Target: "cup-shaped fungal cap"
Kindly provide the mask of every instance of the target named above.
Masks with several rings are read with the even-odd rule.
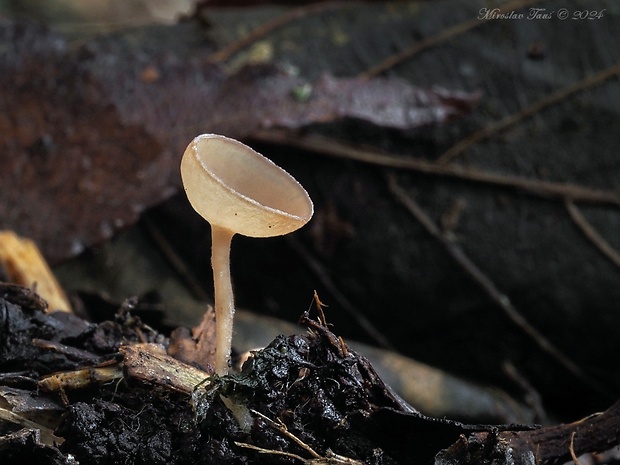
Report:
[[[187,147],[181,162],[181,175],[185,191],[192,207],[211,224],[249,237],[268,237],[282,235],[295,231],[309,221],[313,213],[313,205],[306,191],[291,175],[268,159],[240,142],[220,135],[205,134],[197,137]]]

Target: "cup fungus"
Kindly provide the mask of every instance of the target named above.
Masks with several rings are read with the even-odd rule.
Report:
[[[210,223],[212,234],[212,260],[216,322],[216,341],[215,370],[218,375],[225,375],[229,371],[233,321],[235,311],[230,273],[230,246],[232,238],[236,233],[251,237],[269,237],[283,235],[296,230],[308,222],[313,213],[313,204],[304,188],[288,173],[265,157],[238,141],[220,135],[204,134],[195,138],[186,149],[181,162],[181,177],[189,202],[198,213]]]

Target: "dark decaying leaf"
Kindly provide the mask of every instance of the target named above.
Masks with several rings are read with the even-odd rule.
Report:
[[[4,166],[0,173],[0,228],[10,228],[34,239],[52,262],[71,257],[93,243],[109,238],[115,231],[135,221],[140,212],[171,195],[178,186],[178,162],[185,145],[199,132],[215,132],[238,138],[246,137],[255,130],[276,125],[296,128],[318,122],[331,122],[349,118],[362,119],[379,126],[406,129],[444,122],[468,112],[478,99],[476,95],[417,89],[401,79],[358,80],[333,78],[327,75],[313,84],[270,65],[244,67],[236,75],[228,76],[223,69],[204,60],[175,58],[174,53],[164,48],[151,52],[120,36],[105,38],[72,50],[62,37],[38,26],[3,21],[0,25],[0,45],[5,52],[0,59],[0,84],[4,90],[0,99],[0,145]],[[195,58],[206,52],[204,47],[195,50]]]
[[[606,410],[571,423],[550,426],[528,431],[495,431],[474,433],[468,436],[462,436],[452,446],[438,454],[435,461],[435,465],[484,465],[496,463],[508,463],[516,465],[529,465],[541,463],[570,463],[571,458],[578,465],[578,457],[593,452],[599,463],[617,463],[618,437],[620,430],[620,402],[616,402]]]
[[[5,464],[32,463],[43,463],[51,465],[67,465],[71,463],[66,456],[61,453],[57,447],[46,445],[41,442],[40,434],[38,430],[28,429],[21,429],[21,430],[5,435],[0,438],[0,453]]]
[[[149,327],[142,325],[141,320],[129,312],[136,307],[134,299],[129,299],[121,305],[117,321],[106,321],[96,325],[68,312],[45,313],[40,297],[26,288],[5,283],[0,283],[0,363],[0,372],[7,373],[28,371],[24,374],[34,379],[55,371],[72,370],[84,365],[90,365],[110,359],[116,353],[122,342],[161,342],[161,336]],[[17,379],[18,384],[25,380]]]
[[[0,28],[2,48],[6,50],[0,63],[0,80],[3,91],[0,100],[0,143],[3,167],[0,171],[0,228],[13,229],[39,243],[48,257],[54,261],[80,252],[93,241],[110,237],[115,230],[133,221],[141,210],[170,194],[170,157],[156,140],[139,127],[123,123],[114,107],[103,97],[98,83],[80,67],[75,55],[71,55],[62,39],[40,28],[29,25],[3,23]]]

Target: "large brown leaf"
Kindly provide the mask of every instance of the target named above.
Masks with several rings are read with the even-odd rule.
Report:
[[[110,237],[114,230],[134,220],[139,211],[170,194],[171,174],[166,175],[172,158],[157,140],[140,127],[123,122],[114,107],[102,95],[100,85],[79,63],[61,38],[40,28],[29,25],[4,23],[0,29],[2,48],[7,50],[0,62],[0,80],[3,91],[0,100],[0,143],[3,167],[0,173],[0,227],[13,229],[36,240],[50,259],[57,260],[80,252],[94,240]]]
[[[37,241],[48,258],[54,262],[70,257],[92,244],[110,237],[116,230],[133,222],[141,211],[169,196],[178,186],[178,163],[185,144],[200,132],[217,132],[242,139],[255,130],[276,125],[296,128],[318,122],[331,122],[349,118],[361,119],[380,126],[407,129],[445,121],[469,112],[478,96],[418,89],[398,78],[373,80],[337,79],[326,75],[313,84],[271,65],[246,66],[231,77],[220,67],[199,58],[211,49],[207,46],[195,48],[192,59],[183,59],[164,45],[149,49],[144,38],[138,43],[122,36],[112,36],[90,42],[76,49],[70,48],[62,37],[32,24],[3,22],[0,26],[0,46],[7,51],[0,59],[0,85],[4,90],[0,103],[0,142],[4,167],[0,174],[0,228],[10,228]],[[152,35],[172,34],[179,41],[185,40],[170,27],[143,33]]]

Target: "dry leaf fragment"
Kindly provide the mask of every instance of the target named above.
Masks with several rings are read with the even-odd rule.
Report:
[[[48,305],[47,311],[72,311],[71,305],[65,293],[42,256],[36,244],[29,239],[20,237],[12,231],[0,231],[0,270],[4,271],[9,282],[31,288],[44,298]]]
[[[215,337],[215,313],[213,307],[209,306],[208,310],[204,314],[200,323],[190,331],[186,328],[182,327],[177,328],[170,333],[170,342],[167,351],[169,355],[185,363],[202,369],[208,372],[213,372],[215,357],[216,338]]]

